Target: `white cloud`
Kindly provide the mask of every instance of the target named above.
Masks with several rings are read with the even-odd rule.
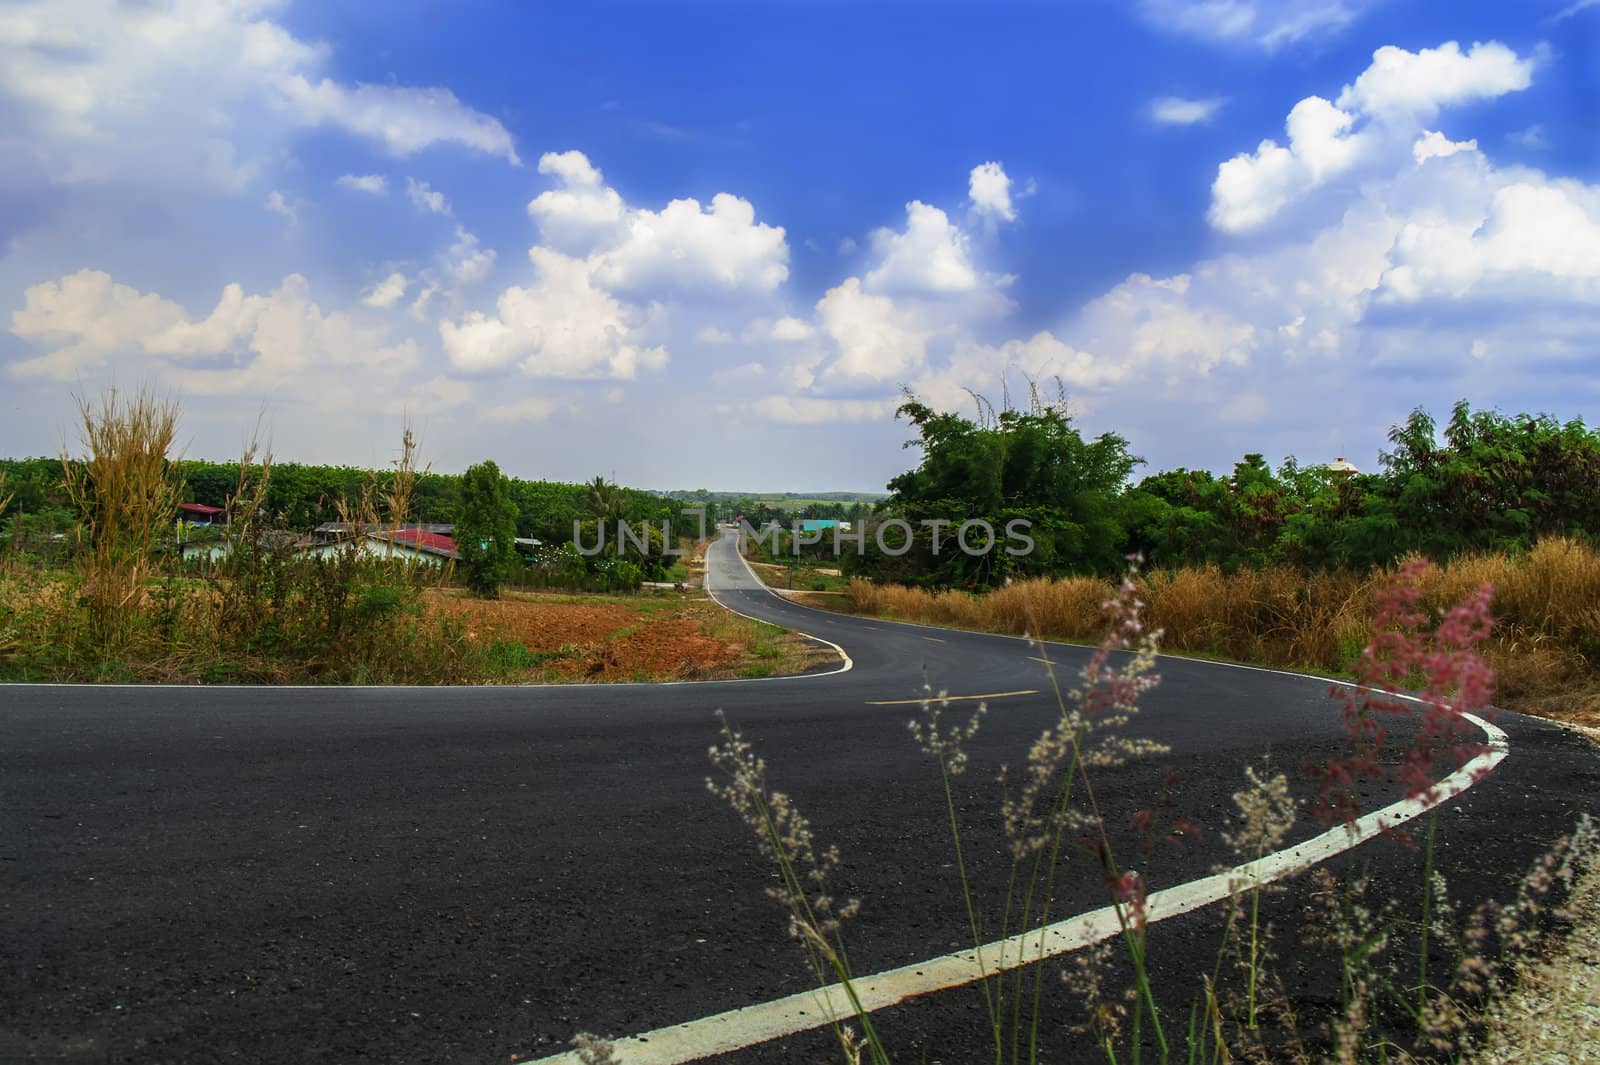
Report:
[[[458,225],[455,230],[455,241],[448,251],[446,261],[447,272],[459,285],[470,286],[486,279],[497,258],[495,250],[481,248],[477,237]]]
[[[717,193],[705,210],[696,199],[673,200],[661,211],[629,210],[619,243],[596,256],[595,278],[606,287],[620,291],[661,290],[698,293],[708,290],[730,292],[772,292],[788,278],[788,249],[783,228],[756,222],[752,203],[729,193]]]
[[[1356,118],[1320,97],[1309,97],[1299,102],[1290,112],[1286,122],[1290,145],[1286,148],[1264,139],[1253,154],[1241,154],[1220,165],[1212,189],[1211,224],[1226,231],[1244,231],[1259,226],[1306,193],[1357,164],[1371,141],[1366,134],[1350,132]]]
[[[817,315],[823,331],[834,343],[838,354],[827,372],[835,378],[897,381],[924,364],[929,330],[919,327],[910,313],[899,307],[889,297],[864,293],[860,280],[852,277],[827,292],[817,304]]]
[[[782,342],[794,342],[808,340],[813,336],[815,331],[811,325],[800,319],[790,316],[786,316],[779,319],[772,324],[769,334],[771,340]]]
[[[518,365],[525,374],[538,377],[581,378],[633,378],[640,369],[658,369],[668,361],[663,347],[644,347],[636,340],[637,314],[595,283],[591,263],[537,246],[529,252],[539,278],[532,287],[509,287],[499,297],[496,316],[471,311],[461,322],[443,321],[439,326],[445,351],[453,367],[470,373]]]
[[[603,177],[582,152],[569,151],[561,153],[547,153],[539,159],[539,173],[554,176],[562,187],[542,192],[528,204],[528,211],[538,224],[544,240],[557,249],[576,254],[583,254],[615,241],[626,209],[620,194],[603,184]]]
[[[417,296],[410,306],[409,311],[412,318],[420,321],[424,319],[428,308],[433,298],[440,290],[436,283],[429,283],[422,286]]]
[[[402,394],[383,404],[385,413],[403,415],[427,415],[464,406],[472,400],[473,388],[469,382],[440,375],[411,387]]]
[[[290,274],[272,294],[246,297],[238,285],[229,285],[208,318],[192,322],[178,304],[115,282],[103,272],[85,270],[27,290],[23,308],[12,315],[11,332],[23,340],[49,349],[46,354],[13,364],[11,371],[20,377],[70,381],[108,369],[152,371],[190,395],[224,395],[287,388],[325,406],[357,401],[351,381],[391,380],[415,367],[418,355],[413,342],[389,343],[383,330],[362,325],[343,312],[325,313],[311,298],[309,284],[299,274]]]
[[[567,254],[589,256],[596,281],[610,290],[665,292],[694,295],[733,292],[772,292],[787,279],[789,251],[783,228],[756,222],[753,204],[729,193],[717,193],[706,207],[692,197],[670,201],[660,212],[627,206],[618,192],[603,184],[603,175],[581,151],[542,155],[538,170],[557,179],[562,187],[541,193],[527,206],[547,246]]]
[[[820,398],[774,395],[760,398],[748,405],[736,409],[742,411],[747,410],[757,417],[777,422],[807,425],[834,422],[878,422],[892,415],[898,401],[894,399],[869,400]]]
[[[1224,231],[1241,232],[1258,228],[1316,190],[1345,175],[1374,170],[1411,151],[1424,121],[1433,117],[1443,106],[1490,98],[1526,88],[1536,63],[1495,42],[1476,44],[1465,54],[1454,41],[1414,53],[1388,45],[1375,51],[1372,64],[1332,102],[1316,95],[1302,99],[1287,117],[1288,147],[1264,139],[1254,152],[1241,154],[1221,164],[1212,187],[1211,224]],[[1429,149],[1443,147],[1443,141],[1429,141]]]
[[[274,189],[269,193],[264,202],[264,208],[284,218],[292,225],[298,224],[298,217],[296,209],[288,202],[285,196],[281,191]]]
[[[408,177],[406,190],[408,199],[418,209],[424,212],[445,215],[451,214],[451,208],[447,199],[443,194],[431,188],[428,183]]]
[[[865,280],[866,287],[874,291],[907,294],[942,295],[964,293],[977,288],[978,276],[969,258],[967,238],[949,219],[944,211],[919,201],[907,203],[907,224],[904,232],[881,228],[873,234],[874,251],[879,257],[879,265],[868,273]]]
[[[279,158],[288,138],[307,126],[332,126],[382,143],[394,154],[407,155],[437,144],[455,144],[516,161],[511,136],[498,120],[463,105],[448,89],[342,84],[323,75],[331,49],[301,40],[269,17],[281,5],[270,0],[168,0],[162,3],[120,3],[115,0],[14,0],[6,5],[0,41],[0,91],[11,132],[27,138],[28,160],[53,182],[139,182],[154,188],[203,186],[235,195],[251,184],[268,163]]]
[[[1434,49],[1424,48],[1415,53],[1393,46],[1383,46],[1374,53],[1372,64],[1339,94],[1336,106],[1380,118],[1421,122],[1433,118],[1441,107],[1496,97],[1529,88],[1537,60],[1521,57],[1500,42],[1475,43],[1464,54],[1456,41],[1449,41]]]
[[[1219,43],[1250,44],[1269,50],[1311,38],[1324,38],[1340,31],[1355,21],[1371,4],[1371,0],[1141,0],[1139,11],[1151,25],[1161,30],[1180,33]]]
[[[311,125],[331,124],[356,134],[381,141],[393,155],[407,157],[436,144],[453,143],[521,165],[511,135],[498,120],[462,104],[450,90],[438,87],[423,88],[360,84],[350,87],[325,78],[315,81],[297,73],[280,76],[275,85],[296,120]]]
[[[854,254],[858,249],[858,244],[852,237],[845,237],[840,240],[838,247],[838,253],[843,256]]]
[[[345,174],[336,179],[336,184],[340,187],[373,195],[384,195],[387,190],[387,179],[382,174],[371,174],[363,175]]]
[[[1450,140],[1440,132],[1430,131],[1416,141],[1413,147],[1413,156],[1419,165],[1431,158],[1447,158],[1463,151],[1476,151],[1478,146],[1476,140],[1456,142]]]
[[[969,198],[974,211],[983,217],[993,220],[1014,221],[1016,214],[1011,197],[1012,182],[1000,163],[991,161],[975,166],[969,174]]]
[[[1583,303],[1600,297],[1600,210],[1591,191],[1587,207],[1563,187],[1541,183],[1515,182],[1495,189],[1482,218],[1428,218],[1407,222],[1398,235],[1392,257],[1394,264],[1385,274],[1377,297],[1385,302],[1414,303],[1427,298],[1538,300],[1561,299]]]
[[[482,411],[480,417],[485,421],[493,423],[525,423],[542,421],[559,408],[554,401],[545,398],[529,396],[518,400],[491,406]]]
[[[394,272],[373,286],[364,296],[362,302],[368,306],[378,308],[390,308],[404,296],[409,283],[403,273]]]
[[[1149,107],[1149,114],[1152,120],[1160,124],[1186,126],[1208,122],[1219,112],[1227,101],[1221,97],[1190,99],[1172,96],[1165,96],[1153,100]]]
[[[731,334],[717,326],[708,324],[699,329],[694,335],[695,342],[706,344],[724,344],[729,343],[734,339]]]

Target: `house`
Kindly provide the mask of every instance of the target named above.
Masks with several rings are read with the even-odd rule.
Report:
[[[219,526],[227,524],[227,514],[224,508],[195,503],[180,503],[178,507],[178,520],[182,523],[189,525]]]
[[[432,531],[427,527],[404,526],[394,529],[371,527],[366,530],[360,548],[361,553],[369,557],[439,565],[459,557],[454,540],[449,535]],[[342,537],[338,536],[338,531],[319,526],[313,542],[303,549],[305,556],[324,558],[331,557],[346,549],[352,534],[350,529],[344,528]]]

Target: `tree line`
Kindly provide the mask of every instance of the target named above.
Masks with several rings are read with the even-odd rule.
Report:
[[[1442,426],[1421,408],[1391,430],[1377,470],[1351,473],[1287,458],[1274,470],[1261,454],[1245,454],[1227,474],[1181,468],[1133,479],[1141,462],[1126,438],[1110,432],[1086,440],[1058,402],[996,412],[982,406],[978,418],[936,411],[909,394],[897,411],[918,432],[919,465],[889,481],[890,497],[876,508],[876,518],[902,517],[915,526],[924,518],[984,519],[998,529],[1015,517],[1031,521],[1035,549],[1021,558],[994,551],[977,558],[949,548],[934,553],[930,537],[920,531],[908,553],[890,556],[869,537],[863,555],[848,546],[842,560],[847,573],[928,585],[990,587],[1013,575],[1108,575],[1119,571],[1129,554],[1143,555],[1147,566],[1170,568],[1211,564],[1227,572],[1282,563],[1313,570],[1386,566],[1413,552],[1440,561],[1468,552],[1526,550],[1542,537],[1564,535],[1593,542],[1600,534],[1600,433],[1578,420],[1563,423],[1544,415],[1508,415],[1458,402]]]

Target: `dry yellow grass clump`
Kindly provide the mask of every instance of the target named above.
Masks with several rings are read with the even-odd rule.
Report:
[[[1600,723],[1600,552],[1578,540],[1552,537],[1525,553],[1465,556],[1429,570],[1423,582],[1425,606],[1437,616],[1486,582],[1496,588],[1493,609],[1498,625],[1484,655],[1497,676],[1498,701],[1507,707],[1592,725]],[[1285,565],[1228,574],[1210,566],[1146,573],[1137,579],[1150,624],[1164,630],[1163,648],[1173,652],[1212,655],[1270,665],[1338,672],[1347,668],[1371,637],[1372,594],[1383,573],[1305,572]],[[1031,634],[1072,641],[1096,641],[1104,630],[1100,607],[1112,588],[1097,578],[1025,579],[981,595],[852,581],[845,599],[853,612],[987,631]]]

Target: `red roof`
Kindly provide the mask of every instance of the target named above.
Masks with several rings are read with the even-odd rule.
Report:
[[[392,538],[395,542],[409,545],[419,549],[454,555],[456,551],[456,546],[451,536],[415,529],[399,529],[382,535]]]
[[[224,508],[211,506],[195,503],[183,503],[179,505],[179,509],[191,513],[214,516],[224,514]]]

